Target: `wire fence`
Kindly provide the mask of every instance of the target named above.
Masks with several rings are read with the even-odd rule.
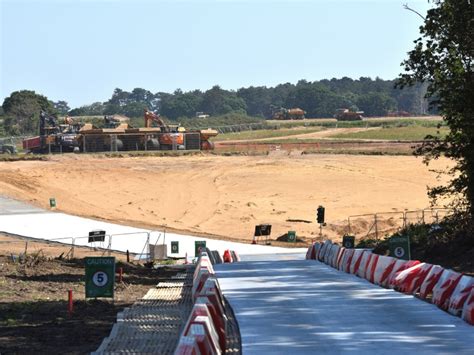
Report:
[[[372,214],[354,215],[348,217],[347,222],[347,234],[369,238],[374,238],[377,240],[382,236],[392,234],[410,225],[439,223],[444,218],[454,213],[451,209],[443,208],[430,208],[432,209],[410,210],[399,212],[381,212]]]

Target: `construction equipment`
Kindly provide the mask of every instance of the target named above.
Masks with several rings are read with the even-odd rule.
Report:
[[[15,144],[14,143],[12,138],[8,139],[4,138],[6,139],[0,139],[0,153],[3,154],[17,154],[17,149]]]
[[[335,118],[339,121],[355,121],[362,120],[364,112],[362,111],[352,111],[346,108],[339,108],[341,109],[337,109],[335,115],[334,113],[334,118]]]
[[[204,150],[213,149],[213,143],[208,140],[219,133],[214,130],[188,131],[180,125],[168,125],[155,113],[145,110],[145,128],[132,128],[125,120],[111,116],[104,116],[104,128],[98,128],[90,123],[82,124],[76,124],[72,118],[67,116],[63,125],[58,125],[56,118],[44,112],[40,113],[40,136],[23,140],[23,146],[25,150],[36,153],[77,151],[86,152],[121,151],[156,150]]]
[[[277,120],[294,119],[304,119],[305,117],[306,112],[300,108],[296,108],[288,109],[282,107],[272,113],[272,118]]]
[[[34,137],[23,140],[23,149],[34,153],[57,152],[71,152],[78,148],[77,135],[81,125],[74,122],[71,117],[66,117],[64,124],[58,124],[56,117],[48,114],[44,111],[41,110],[39,120],[39,136]]]

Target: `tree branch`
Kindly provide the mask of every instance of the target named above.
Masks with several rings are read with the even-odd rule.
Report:
[[[405,4],[403,5],[404,9],[405,9],[413,12],[419,16],[424,20],[426,20],[424,16],[423,16],[417,11],[409,7],[408,4]]]

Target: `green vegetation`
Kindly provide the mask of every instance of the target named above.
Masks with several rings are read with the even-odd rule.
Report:
[[[265,130],[247,131],[232,133],[228,133],[220,134],[213,139],[213,141],[243,140],[261,139],[266,138],[271,138],[303,134],[317,132],[321,130],[321,128],[302,128],[300,129],[291,129]]]
[[[449,132],[449,129],[445,127],[438,128],[434,127],[427,127],[416,125],[401,127],[383,127],[380,129],[373,129],[357,132],[340,133],[331,136],[331,138],[346,139],[364,139],[389,140],[412,141],[419,141],[424,139],[427,135],[436,136],[442,138]]]
[[[471,1],[445,0],[433,0],[433,7],[428,11],[423,24],[420,28],[420,37],[414,41],[415,45],[414,49],[408,53],[408,59],[404,61],[405,73],[400,75],[398,85],[402,88],[408,86],[413,86],[420,82],[427,83],[427,96],[431,101],[431,105],[439,110],[449,128],[449,133],[437,140],[428,140],[416,150],[416,154],[424,157],[426,163],[441,156],[445,156],[454,160],[457,164],[446,172],[451,179],[447,185],[439,186],[431,189],[429,194],[435,204],[438,197],[453,197],[452,207],[459,211],[466,213],[470,220],[474,221],[474,126],[472,122],[474,115],[474,7]]]

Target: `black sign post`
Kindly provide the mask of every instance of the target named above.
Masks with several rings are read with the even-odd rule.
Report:
[[[343,237],[343,241],[342,243],[344,248],[349,249],[353,249],[355,246],[355,236],[345,235]]]

